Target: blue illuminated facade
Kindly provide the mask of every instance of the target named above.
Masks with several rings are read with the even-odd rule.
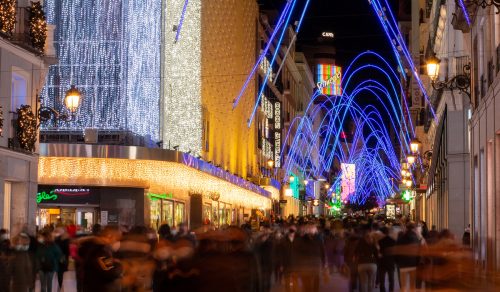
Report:
[[[58,63],[50,67],[45,86],[41,94],[43,105],[52,107],[59,111],[65,112],[63,101],[65,92],[71,85],[75,85],[83,94],[82,103],[73,122],[57,124],[59,129],[76,130],[92,128],[129,131],[152,141],[159,141],[160,116],[159,111],[160,103],[161,9],[162,1],[126,0],[48,0],[44,2],[48,23],[56,26],[54,41]],[[50,130],[54,123],[42,124],[42,130]]]

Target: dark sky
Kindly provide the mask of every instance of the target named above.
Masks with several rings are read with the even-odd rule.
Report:
[[[323,31],[330,31],[334,33],[335,37],[333,42],[337,52],[336,63],[344,67],[358,54],[367,50],[372,50],[377,52],[386,57],[388,61],[392,62],[393,58],[388,41],[377,18],[374,14],[367,0],[310,0],[310,5],[302,26],[301,31],[298,37],[298,44],[307,44],[314,43]],[[281,12],[286,2],[287,1],[277,0],[262,0],[261,2],[267,7],[273,7]],[[299,0],[296,8],[297,12],[294,16],[294,21],[298,19],[306,1],[304,0]]]

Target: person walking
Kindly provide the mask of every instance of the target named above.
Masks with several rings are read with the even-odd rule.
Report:
[[[14,247],[12,265],[11,264],[12,274],[12,291],[19,292],[23,292],[34,291],[35,276],[33,272],[33,265],[32,258],[29,253],[30,239],[28,235],[24,233],[20,233],[18,236],[14,237],[13,241]]]
[[[36,254],[37,269],[40,277],[41,292],[52,292],[52,284],[54,275],[59,271],[60,267],[60,263],[63,258],[63,254],[61,250],[55,243],[52,234],[49,230],[45,230],[40,233],[39,240],[40,245],[38,247]]]
[[[370,234],[369,230],[365,230],[363,237],[358,244],[355,251],[355,257],[358,264],[358,271],[360,282],[360,292],[369,292],[373,291],[374,287],[375,279],[377,271],[377,266],[376,264],[378,255],[378,251],[375,244],[374,240]]]
[[[390,236],[391,229],[382,226],[381,231],[385,236],[380,240],[378,244],[380,249],[380,257],[379,266],[381,270],[379,274],[380,276],[380,292],[385,292],[386,290],[385,284],[386,274],[388,275],[389,285],[389,292],[393,292],[394,288],[395,260],[393,253],[393,249],[396,244],[396,240]]]
[[[397,263],[399,267],[400,271],[400,281],[401,291],[412,291],[416,289],[416,276],[417,266],[419,262],[419,258],[417,254],[418,249],[420,244],[420,240],[416,232],[416,227],[414,223],[409,223],[406,228],[406,232],[400,236],[397,242]]]

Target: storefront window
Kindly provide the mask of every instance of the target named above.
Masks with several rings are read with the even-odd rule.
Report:
[[[212,217],[212,221],[214,225],[219,226],[219,222],[218,207],[218,202],[216,201],[212,201],[212,212],[213,216]]]
[[[161,219],[162,224],[169,224],[169,226],[173,226],[173,206],[174,208],[173,203],[174,202],[166,200],[162,200],[163,207],[162,214],[162,221]]]
[[[184,223],[184,216],[185,204],[183,203],[176,203],[175,208],[175,222],[177,227],[179,224]]]
[[[160,223],[161,213],[161,201],[159,200],[150,200],[150,210],[151,226],[156,229],[158,229],[161,222]]]
[[[219,203],[219,226],[221,226],[225,224],[225,211],[224,213],[225,204],[223,203]]]
[[[203,207],[203,224],[207,225],[210,224],[211,224],[212,220],[211,204],[204,204]]]
[[[231,205],[227,204],[225,206],[225,211],[224,209],[225,215],[225,224],[230,225],[231,225],[232,221],[231,212]]]

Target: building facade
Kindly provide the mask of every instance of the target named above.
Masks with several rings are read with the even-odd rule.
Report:
[[[482,267],[496,270],[500,269],[500,236],[499,232],[500,218],[496,210],[500,201],[500,97],[498,90],[500,79],[498,74],[500,57],[500,17],[497,13],[498,9],[492,6],[485,9],[481,7],[469,6],[467,12],[471,22],[467,40],[471,49],[472,71],[472,112],[469,123],[471,152],[470,157],[470,214],[472,241],[475,259]],[[457,29],[463,29],[464,25],[460,26],[461,22],[457,22]],[[460,11],[459,18],[464,19],[464,13]]]
[[[47,38],[46,34],[39,35],[45,44],[29,41],[33,35],[26,33],[34,24],[27,20],[36,9],[41,7],[30,6],[28,1],[18,1],[17,5],[13,11],[9,10],[5,18],[15,21],[10,27],[7,21],[2,24],[0,42],[0,166],[0,226],[10,231],[11,234],[16,234],[26,227],[34,232],[35,221],[38,161],[37,124],[38,94],[42,88],[49,64],[53,61],[54,50],[51,38]],[[49,27],[48,33],[51,37],[53,28]]]

